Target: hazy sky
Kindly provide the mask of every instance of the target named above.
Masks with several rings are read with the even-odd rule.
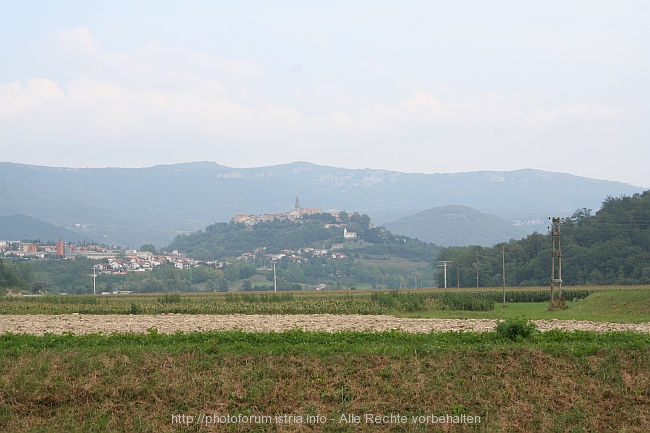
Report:
[[[0,161],[76,167],[138,167],[188,161],[212,161],[234,167],[261,166],[300,161],[352,168],[376,168],[423,173],[534,168],[650,186],[650,2],[644,1],[294,1],[0,1]]]

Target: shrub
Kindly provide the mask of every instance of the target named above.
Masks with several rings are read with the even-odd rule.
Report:
[[[538,331],[537,325],[529,320],[521,318],[513,318],[503,321],[499,321],[494,329],[498,335],[511,340],[527,339],[528,338]]]

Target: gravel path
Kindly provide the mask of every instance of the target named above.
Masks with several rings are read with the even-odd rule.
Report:
[[[333,332],[347,330],[358,331],[380,331],[397,329],[415,333],[427,333],[431,331],[493,331],[497,321],[485,319],[420,319],[398,318],[390,316],[356,315],[331,315],[327,314],[309,315],[197,315],[175,314],[147,315],[98,315],[65,314],[61,315],[0,315],[0,335],[8,332],[41,335],[47,332],[57,334],[71,332],[75,334],[128,332],[141,333],[145,332],[150,328],[155,328],[161,333],[240,329],[246,331],[283,331],[295,329],[314,330]],[[540,330],[545,331],[555,329],[600,331],[599,332],[628,330],[643,333],[650,333],[650,322],[635,324],[565,320],[535,321]]]

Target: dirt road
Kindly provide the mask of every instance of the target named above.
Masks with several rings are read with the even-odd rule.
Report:
[[[66,314],[62,315],[0,315],[0,333],[22,333],[40,335],[47,333],[60,334],[69,331],[77,335],[100,332],[107,333],[127,332],[142,333],[153,327],[161,333],[240,329],[246,331],[282,331],[296,329],[333,332],[346,330],[359,331],[380,331],[398,329],[408,332],[425,333],[432,331],[492,331],[496,324],[496,320],[454,319],[411,319],[388,316],[356,315],[198,315],[172,314],[149,315],[98,315]],[[553,329],[604,331],[617,331],[626,330],[650,334],[650,322],[638,324],[627,324],[566,320],[554,320],[552,321],[535,321],[540,330],[545,331]]]

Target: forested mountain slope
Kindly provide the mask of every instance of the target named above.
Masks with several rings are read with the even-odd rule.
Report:
[[[600,209],[593,215],[590,209],[580,209],[562,220],[561,229],[562,277],[565,285],[598,284],[650,284],[650,191],[628,196],[607,198]],[[505,244],[506,277],[508,285],[550,285],[551,251],[551,238],[549,234],[534,233],[523,239]],[[438,259],[452,261],[448,271],[452,273],[462,285],[474,285],[478,271],[479,286],[500,286],[502,279],[502,243],[491,248],[475,247],[443,248],[438,255]]]

